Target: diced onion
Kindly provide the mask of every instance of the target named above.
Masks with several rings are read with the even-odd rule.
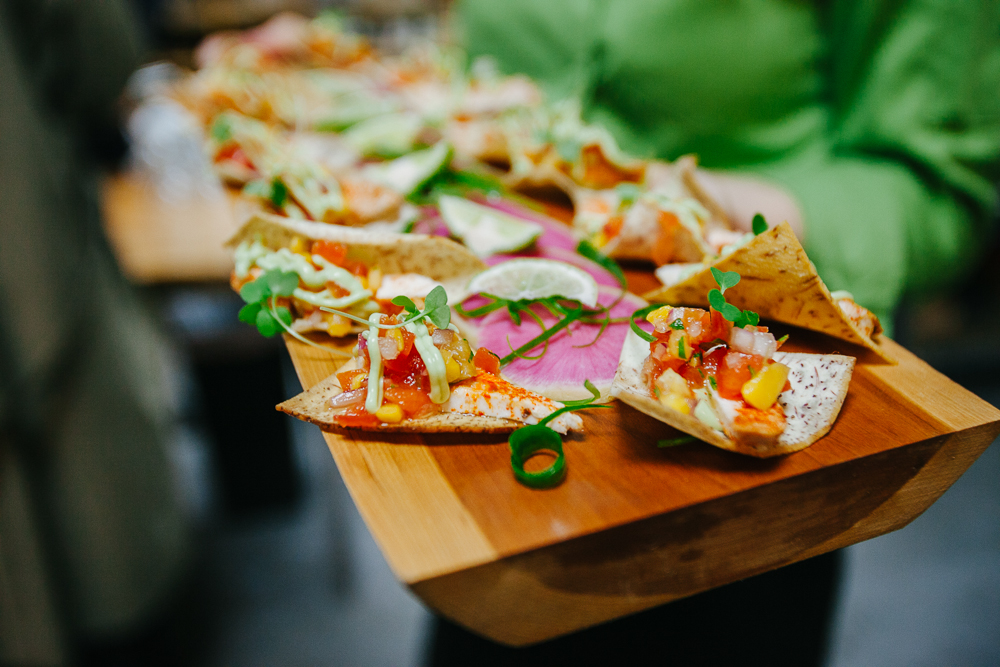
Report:
[[[334,408],[345,408],[363,402],[366,397],[366,389],[358,389],[350,391],[344,392],[335,396],[329,400],[330,406]]]
[[[777,342],[771,333],[752,331],[737,327],[732,327],[729,343],[734,350],[748,354],[757,355],[769,360],[777,350]]]
[[[379,351],[383,359],[388,360],[393,360],[398,356],[400,351],[395,338],[387,336],[380,336],[378,339]]]
[[[448,329],[444,329],[438,328],[432,333],[431,338],[435,346],[440,347],[448,345],[455,339],[456,335],[454,332]]]
[[[668,356],[668,346],[662,343],[658,343],[654,348],[651,355],[653,359],[659,361],[663,359]]]

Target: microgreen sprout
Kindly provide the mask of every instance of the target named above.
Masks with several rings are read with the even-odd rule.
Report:
[[[720,289],[713,289],[708,292],[708,299],[711,307],[720,313],[726,319],[738,327],[755,326],[759,323],[759,315],[752,311],[740,309],[727,302],[723,293],[740,282],[740,275],[736,272],[724,272],[711,266],[711,272]]]
[[[348,319],[367,326],[375,326],[380,329],[396,329],[425,318],[432,322],[436,327],[444,329],[450,325],[451,312],[447,304],[447,294],[444,288],[438,284],[426,297],[424,309],[420,310],[412,300],[405,296],[398,296],[392,299],[393,304],[403,308],[407,315],[402,321],[392,325],[382,324],[374,324],[368,320],[333,308],[321,307],[323,311],[337,314]]]
[[[762,214],[756,213],[753,218],[751,228],[754,235],[756,236],[761,234],[768,230],[768,225]]]
[[[240,296],[246,303],[239,312],[238,316],[240,321],[256,327],[261,335],[269,338],[282,331],[286,332],[302,342],[312,346],[338,355],[349,356],[346,352],[315,343],[290,327],[293,320],[290,310],[285,306],[277,305],[277,298],[292,296],[299,283],[299,277],[295,272],[272,269],[263,273],[254,280],[243,285],[240,290]]]

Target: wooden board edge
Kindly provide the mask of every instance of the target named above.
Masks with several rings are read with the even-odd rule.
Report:
[[[921,514],[973,463],[1000,431],[1000,423],[994,423],[857,459],[706,503],[429,579],[409,582],[412,590],[434,609],[480,635],[511,646],[530,645],[774,569],[902,527]],[[750,539],[760,546],[748,554],[742,547]],[[757,522],[762,514],[776,518],[763,525]]]
[[[342,476],[353,501],[393,572],[402,582],[407,583],[477,566],[498,559],[498,553],[486,537],[441,471],[436,460],[417,434],[402,435],[400,439],[413,440],[409,444],[356,442],[350,436],[324,433],[324,438],[340,471],[365,469],[370,473],[366,476],[358,475]],[[427,511],[413,512],[413,507],[423,508]],[[419,479],[421,484],[413,484],[413,479]]]
[[[865,365],[865,372],[871,377],[893,393],[898,394],[950,429],[955,432],[1000,421],[1000,409],[988,403],[935,369],[908,350],[888,338],[884,343],[899,363],[895,365],[877,364]]]
[[[854,544],[903,528],[922,514],[945,492],[950,488],[1000,434],[1000,422],[993,422],[945,436],[944,441],[933,457],[918,473],[874,511],[842,534],[801,554],[796,560],[802,560]]]

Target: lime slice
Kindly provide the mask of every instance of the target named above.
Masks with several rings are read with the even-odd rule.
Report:
[[[441,215],[451,234],[461,239],[472,252],[481,257],[523,249],[535,241],[544,231],[541,226],[459,197],[442,195],[438,202]]]
[[[470,280],[467,289],[469,294],[485,293],[513,301],[522,299],[531,300],[556,296],[577,301],[588,307],[595,307],[598,299],[598,284],[589,273],[572,265],[553,260],[526,258],[503,262],[478,274]]]
[[[396,159],[379,164],[366,167],[363,173],[367,177],[405,196],[412,194],[438,173],[450,160],[452,153],[451,147],[445,142],[441,142],[428,149],[417,151]]]

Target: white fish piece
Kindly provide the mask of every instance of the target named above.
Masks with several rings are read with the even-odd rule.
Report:
[[[442,284],[432,279],[418,273],[402,273],[384,275],[375,296],[380,300],[391,300],[397,296],[401,296],[425,298],[433,289]]]
[[[451,386],[451,398],[442,406],[443,412],[450,412],[492,417],[517,421],[534,425],[564,405],[563,404],[518,387],[500,378],[487,373],[482,373],[477,377]],[[579,431],[584,427],[579,415],[571,413],[564,413],[546,425],[563,435],[572,430]]]

